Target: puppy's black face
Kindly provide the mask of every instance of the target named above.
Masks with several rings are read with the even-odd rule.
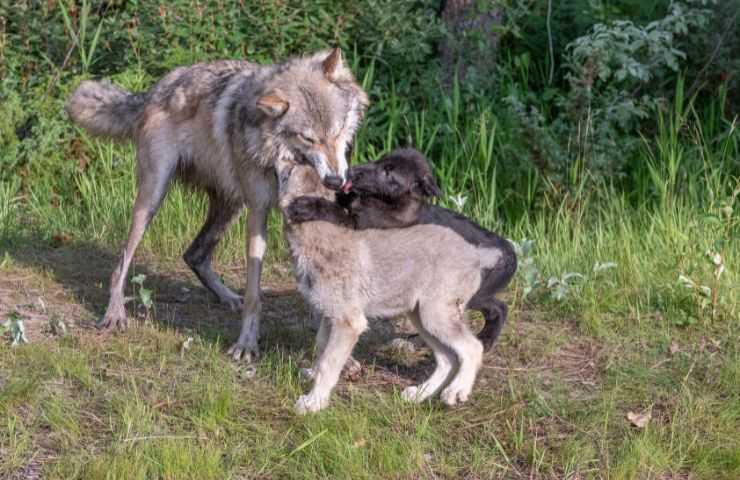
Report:
[[[435,180],[427,159],[419,152],[413,149],[399,149],[391,152],[375,162],[350,168],[348,177],[351,182],[351,190],[361,196],[369,196],[381,198],[390,202],[405,198],[416,199],[421,199],[440,196],[441,192]]]

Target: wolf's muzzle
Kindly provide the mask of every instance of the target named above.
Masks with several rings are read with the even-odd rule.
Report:
[[[336,175],[327,175],[323,180],[323,184],[328,188],[333,190],[337,190],[341,189],[345,182],[344,178],[340,176]]]

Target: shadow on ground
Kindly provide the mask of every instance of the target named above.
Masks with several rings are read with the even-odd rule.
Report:
[[[118,258],[118,253],[104,248],[94,243],[78,242],[54,246],[39,239],[15,237],[11,239],[0,239],[0,259],[6,258],[0,277],[0,316],[11,310],[18,310],[28,321],[30,332],[43,332],[43,326],[54,314],[63,318],[68,324],[85,329],[93,329],[97,320],[103,315],[108,301],[109,276]],[[237,338],[240,325],[240,314],[220,304],[212,294],[203,287],[184,264],[177,265],[174,258],[165,263],[147,255],[137,255],[130,274],[145,274],[144,286],[153,291],[154,307],[150,318],[156,322],[181,331],[193,332],[210,340],[228,342]],[[269,329],[273,327],[303,325],[306,309],[300,296],[289,281],[267,281],[263,290],[264,327],[266,336],[271,337]],[[243,266],[225,268],[225,281],[233,288],[243,284],[239,277],[243,274]],[[129,318],[146,319],[146,310],[134,299],[126,305]],[[130,282],[126,286],[126,295],[133,297],[135,292]]]
[[[0,238],[0,320],[15,310],[24,318],[30,340],[36,342],[50,336],[49,322],[56,317],[72,327],[96,335],[95,323],[103,314],[107,305],[109,276],[119,254],[91,242],[71,242],[54,245],[37,238]],[[511,372],[551,376],[554,368],[573,383],[594,388],[604,353],[594,351],[594,341],[576,334],[567,322],[549,323],[547,328],[530,312],[513,309],[509,321],[492,352],[488,354],[479,379],[479,385],[488,384],[488,388],[503,388]],[[219,343],[224,350],[238,337],[241,315],[218,303],[176,255],[164,260],[150,255],[139,254],[131,273],[146,275],[144,286],[153,291],[154,311],[148,318],[143,308],[134,301],[126,305],[130,320],[143,321],[148,319],[189,336],[198,336],[208,341]],[[260,347],[262,352],[281,351],[291,356],[297,363],[308,366],[315,331],[307,323],[308,313],[304,302],[288,272],[268,275],[263,283],[263,317]],[[417,351],[411,355],[400,355],[386,348],[393,337],[410,337],[415,332],[404,327],[403,322],[371,319],[369,329],[361,338],[352,355],[372,374],[363,378],[365,383],[407,385],[425,378],[434,366],[429,350],[416,342]],[[237,291],[243,292],[244,265],[215,265],[223,275],[226,283]],[[129,282],[126,293],[131,296],[134,290]]]
[[[5,318],[9,312],[16,311],[24,318],[30,341],[38,341],[50,335],[49,322],[56,317],[74,329],[81,329],[96,334],[95,324],[105,311],[108,299],[109,276],[118,258],[118,253],[91,242],[71,242],[56,244],[29,237],[0,238],[0,259],[8,258],[0,269],[0,318]],[[149,320],[188,335],[197,335],[208,341],[221,343],[224,349],[238,337],[241,315],[220,304],[213,295],[202,286],[192,272],[177,257],[164,260],[141,253],[135,259],[130,275],[145,274],[144,286],[153,291],[154,307],[149,317],[139,302],[133,300],[126,305],[130,322]],[[305,304],[288,274],[267,276],[263,286],[263,319],[260,346],[263,351],[277,349],[299,357],[310,351],[315,330],[307,322],[308,314]],[[364,365],[410,382],[424,378],[432,368],[431,361],[414,362],[407,366],[382,353],[382,346],[394,336],[414,333],[407,331],[398,332],[398,323],[377,320],[371,322],[371,329],[361,338],[354,356]],[[226,283],[238,292],[243,291],[244,265],[216,265],[216,271],[222,272]],[[133,297],[135,292],[130,281],[126,287],[126,295]]]

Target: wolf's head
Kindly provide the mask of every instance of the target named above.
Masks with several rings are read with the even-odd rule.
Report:
[[[269,124],[269,131],[273,141],[278,143],[283,154],[291,157],[294,162],[309,164],[315,169],[324,185],[337,190],[345,183],[348,167],[347,153],[357,128],[361,121],[368,103],[367,95],[356,82],[343,60],[339,48],[307,57],[292,60],[276,67],[274,75],[265,81],[265,88],[256,99],[256,106],[266,118],[264,123]]]

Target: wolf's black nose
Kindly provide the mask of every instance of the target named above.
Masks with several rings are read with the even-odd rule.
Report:
[[[334,175],[329,175],[324,178],[323,182],[326,187],[334,190],[338,190],[342,187],[344,183],[344,179],[342,177]]]

